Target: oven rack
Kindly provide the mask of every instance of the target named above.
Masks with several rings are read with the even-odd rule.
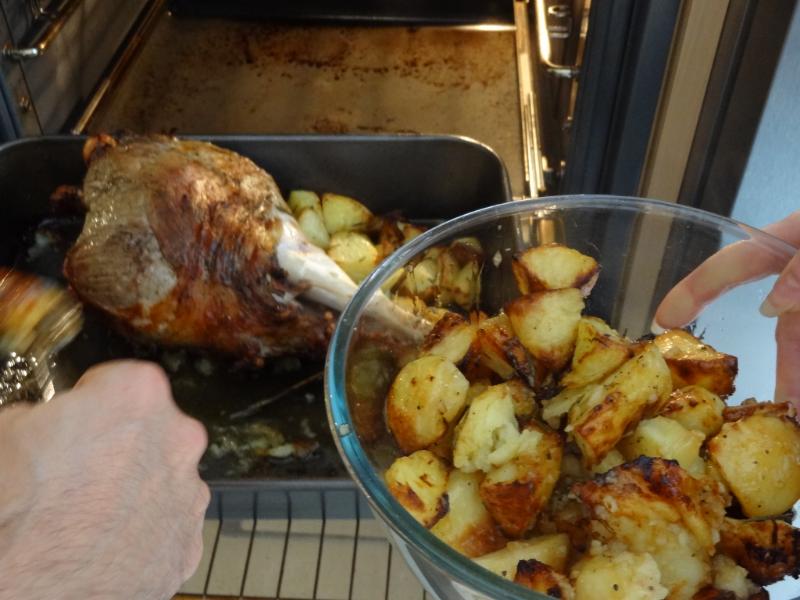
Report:
[[[343,480],[325,481],[301,480],[271,483],[258,489],[241,487],[215,488],[203,528],[204,550],[198,569],[184,585],[176,599],[203,598],[225,598],[295,600],[426,600],[433,597],[427,595],[400,555],[387,541],[382,524],[372,514],[364,497],[352,482]]]

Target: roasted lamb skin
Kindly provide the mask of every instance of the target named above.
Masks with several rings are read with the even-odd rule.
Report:
[[[83,301],[110,315],[133,334],[164,345],[199,347],[238,356],[257,363],[267,357],[288,354],[323,356],[335,322],[333,313],[312,301],[297,299],[309,286],[289,276],[278,261],[279,244],[293,223],[289,210],[271,176],[245,157],[206,142],[160,137],[137,137],[94,143],[87,153],[88,167],[81,195],[87,212],[83,231],[65,259],[64,273]],[[319,256],[309,248],[309,261]]]

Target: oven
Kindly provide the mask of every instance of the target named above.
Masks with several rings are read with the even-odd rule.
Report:
[[[415,177],[428,177],[421,142],[462,147],[459,161],[490,171],[495,185],[485,188],[486,204],[524,197],[588,193],[649,196],[731,214],[773,88],[772,83],[793,20],[794,2],[742,0],[357,0],[335,2],[278,0],[1,0],[0,136],[3,141],[47,135],[128,131],[221,136],[224,143],[247,147],[238,134],[299,135],[294,144],[312,146],[323,156],[348,142],[327,136],[352,135],[355,145],[377,142],[389,133],[397,146],[397,161],[415,155]],[[189,596],[268,598],[426,598],[426,593],[382,533],[356,489],[334,468],[330,477],[300,478],[287,474],[271,481],[228,480],[216,486],[204,531],[205,553],[197,572],[182,589]],[[652,235],[654,246],[666,244],[666,232],[635,230],[626,223],[607,244],[616,249],[629,235]],[[48,153],[31,144],[15,159],[22,165],[50,160]],[[632,265],[632,273],[654,289],[659,280],[645,265]],[[320,385],[317,379],[287,383],[289,392],[307,396],[306,384]],[[468,140],[489,146],[500,160],[496,160]],[[363,145],[364,160],[374,151]]]

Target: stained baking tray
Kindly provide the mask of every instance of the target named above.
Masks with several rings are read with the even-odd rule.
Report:
[[[249,428],[253,442],[264,436],[258,428],[265,425],[280,431],[288,441],[298,441],[319,446],[309,457],[279,460],[257,457],[255,451],[213,458],[208,453],[201,464],[205,478],[215,485],[251,485],[277,479],[331,480],[346,477],[327,427],[320,379],[297,385],[322,371],[322,362],[275,359],[258,371],[237,369],[229,362],[209,359],[198,354],[135,345],[114,332],[101,317],[88,310],[83,334],[55,358],[54,376],[57,388],[69,387],[88,366],[111,358],[137,357],[155,360],[163,364],[169,372],[176,400],[185,411],[201,419],[210,431],[211,443],[219,447],[225,437],[237,437]],[[450,136],[303,136],[200,136],[251,158],[272,174],[283,192],[298,188],[336,192],[356,197],[378,214],[400,211],[409,219],[432,222],[512,199],[505,167],[492,149],[468,139]],[[81,228],[81,219],[54,217],[47,200],[56,187],[63,184],[80,184],[85,170],[81,155],[83,137],[60,136],[27,139],[0,146],[0,202],[4,203],[0,226],[0,263],[60,279],[63,254]],[[230,428],[230,415],[277,393],[284,396],[255,415]]]

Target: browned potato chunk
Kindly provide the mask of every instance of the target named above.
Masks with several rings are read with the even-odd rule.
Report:
[[[398,226],[401,231],[403,235],[404,241],[406,243],[412,240],[420,235],[426,231],[424,227],[404,222],[399,222]]]
[[[380,229],[379,229],[377,246],[379,254],[379,258],[382,260],[390,255],[400,247],[404,242],[403,235],[395,220],[388,218],[383,218],[380,222]]]
[[[633,460],[640,456],[657,457],[676,460],[686,470],[694,476],[701,477],[705,471],[705,465],[699,454],[700,448],[705,438],[702,433],[686,429],[678,422],[661,416],[641,421],[633,432],[620,441],[619,449],[626,460]]]
[[[439,273],[438,286],[439,295],[438,302],[443,306],[455,304],[466,310],[470,309],[477,304],[480,297],[480,285],[481,261],[476,257],[470,257],[465,263],[460,263],[452,250],[448,249],[439,255],[438,275]]]
[[[551,534],[531,538],[526,540],[510,542],[502,549],[480,557],[475,562],[481,566],[498,575],[514,580],[519,562],[533,559],[545,564],[557,571],[565,571],[569,550],[569,540],[566,534]]]
[[[582,398],[590,395],[594,393],[602,393],[602,386],[599,384],[590,384],[586,386],[578,388],[566,388],[556,395],[546,400],[542,401],[542,419],[549,425],[554,428],[559,428],[564,416],[568,414],[569,410]]]
[[[596,280],[600,267],[594,259],[575,250],[559,244],[547,244],[529,249],[513,257],[512,268],[521,294],[547,290],[559,290],[569,288],[578,288],[584,296],[588,295]]]
[[[384,478],[391,494],[418,521],[426,527],[430,527],[447,512],[447,499],[445,495],[447,490],[448,472],[447,466],[429,450],[420,450],[408,456],[396,459],[386,472]]]
[[[733,422],[745,417],[760,414],[765,416],[784,417],[792,419],[796,418],[796,410],[793,404],[789,402],[757,402],[754,400],[750,399],[744,401],[741,405],[735,406],[726,406],[723,410],[722,416],[725,422]]]
[[[575,600],[597,600],[601,598],[617,598],[629,600],[660,600],[667,597],[669,590],[662,585],[659,566],[649,553],[620,552],[616,553],[604,552],[581,560],[572,568],[571,577],[575,591]]]
[[[730,558],[722,554],[718,554],[713,557],[712,562],[714,588],[721,591],[732,593],[736,599],[747,599],[760,592],[760,587],[756,585],[748,579],[746,570],[738,565]]]
[[[652,343],[646,345],[639,354],[630,359],[604,381],[602,386],[593,389],[591,394],[582,396],[569,411],[569,428],[589,467],[599,463],[633,424],[637,423],[648,406],[663,401],[672,391],[671,380],[669,370],[657,348]]]
[[[400,290],[412,296],[415,296],[426,302],[432,302],[436,297],[438,293],[438,283],[439,275],[438,258],[442,250],[439,248],[430,248],[423,256],[413,267],[407,267],[405,277],[400,287]]]
[[[451,312],[447,310],[433,306],[430,306],[420,298],[415,296],[395,296],[393,299],[394,303],[409,312],[420,316],[433,324],[437,323],[439,320]]]
[[[620,451],[616,449],[612,449],[603,459],[601,462],[594,466],[590,471],[594,474],[602,474],[612,469],[625,463],[626,459]]]
[[[670,396],[666,404],[658,413],[663,416],[676,421],[688,429],[700,432],[706,437],[714,435],[718,432],[723,423],[723,412],[725,408],[724,402],[714,393],[700,386],[688,386],[674,391]]]
[[[289,195],[288,200],[288,204],[295,216],[297,216],[306,209],[310,208],[316,211],[321,215],[321,204],[319,196],[315,192],[306,190],[292,190]]]
[[[514,407],[514,412],[518,419],[522,420],[526,420],[535,414],[536,410],[535,397],[534,391],[522,381],[518,379],[513,379],[502,384],[509,389]]]
[[[460,363],[466,355],[476,337],[478,326],[455,313],[450,312],[437,322],[423,342],[421,349],[421,356],[432,355],[441,356],[456,364]]]
[[[401,369],[390,388],[387,401],[387,424],[401,450],[407,454],[426,447],[437,441],[447,432],[448,424],[456,420],[461,414],[465,406],[469,383],[455,366],[447,359],[437,356],[426,356],[411,362]]]
[[[711,565],[714,572],[714,587],[719,590],[732,593],[737,598],[749,598],[760,591],[760,588],[747,578],[747,571],[738,565],[731,559],[723,554],[716,554],[712,560]]]
[[[762,585],[768,585],[782,579],[786,576],[797,577],[800,573],[800,562],[797,557],[800,552],[800,531],[791,525],[779,520],[739,520],[726,518],[722,527],[719,551],[732,558],[748,572],[753,581]]]
[[[514,577],[514,582],[524,587],[547,595],[551,597],[567,600],[574,600],[574,592],[571,584],[566,577],[547,565],[535,559],[520,561],[517,566],[517,571]]]
[[[378,251],[366,235],[354,232],[342,231],[331,236],[328,254],[354,282],[359,283],[369,275],[377,265],[378,259]]]
[[[514,401],[511,388],[504,384],[491,387],[472,400],[466,413],[456,429],[453,459],[454,464],[458,469],[468,472],[480,471],[487,472],[512,460],[519,450],[523,439],[538,440],[541,436],[540,432],[532,431],[520,433],[515,412]]]
[[[353,198],[337,194],[327,193],[322,195],[321,206],[323,219],[326,227],[331,235],[341,232],[355,231],[360,232],[366,231],[373,218],[371,211],[365,206]]]
[[[592,534],[589,511],[569,490],[566,486],[566,476],[557,486],[545,510],[541,513],[535,529],[537,534],[563,533],[567,535],[571,546],[577,554],[583,554],[590,548]],[[568,454],[562,459],[562,463],[566,462]]]
[[[306,208],[297,215],[297,222],[300,229],[313,244],[323,249],[328,249],[330,245],[330,236],[325,226],[320,212],[311,208]]]
[[[695,479],[678,466],[676,462],[657,458],[641,458],[616,468],[592,480],[574,485],[573,491],[592,513],[592,517],[597,523],[593,530],[604,543],[621,543],[632,552],[652,554],[661,573],[660,584],[669,589],[670,599],[689,600],[698,591],[711,583],[711,561],[726,507],[726,498],[717,486],[708,481]]]
[[[478,557],[502,548],[507,543],[501,532],[482,503],[478,490],[481,478],[479,473],[468,474],[454,469],[450,475],[447,486],[448,512],[430,529],[433,534],[456,550],[469,557]]]
[[[574,351],[578,325],[584,305],[583,297],[576,288],[551,291],[539,292],[521,297],[508,303],[505,308],[512,328],[522,344],[535,359],[550,371],[559,371],[568,364]]]
[[[728,590],[719,589],[712,586],[707,586],[701,590],[692,597],[692,600],[741,600],[735,593]],[[747,600],[769,600],[769,596],[765,589],[760,589],[759,591],[749,596],[743,597]]]
[[[592,317],[582,317],[578,323],[576,344],[570,369],[561,379],[561,385],[570,388],[580,387],[601,380],[618,368],[631,357],[632,353],[629,343],[613,329],[600,319]]]
[[[508,462],[488,472],[480,487],[480,494],[485,506],[507,536],[516,539],[521,537],[533,528],[540,512],[548,502],[560,474],[560,467],[563,448],[561,437],[548,428],[531,423],[524,431],[516,455]],[[528,431],[536,432],[537,436],[524,434]]]
[[[654,341],[664,356],[672,374],[673,384],[676,389],[692,385],[699,385],[722,397],[727,397],[734,392],[734,381],[738,371],[738,363],[736,357],[719,352],[684,330],[673,329],[657,336]]]
[[[495,317],[483,320],[479,326],[477,335],[478,353],[478,359],[487,367],[503,379],[510,379],[518,375],[530,384],[535,383],[535,369],[530,357],[518,338],[513,333],[510,322],[505,314],[501,313]]]
[[[709,441],[707,447],[710,458],[718,469],[731,491],[740,502],[744,514],[750,517],[762,517],[778,515],[790,509],[800,496],[800,426],[788,419],[756,414],[724,425],[718,434]]]

